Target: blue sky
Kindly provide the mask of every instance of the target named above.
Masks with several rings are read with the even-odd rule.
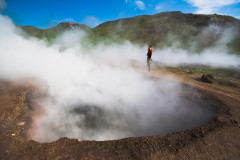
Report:
[[[69,21],[88,25],[92,27],[107,21],[115,20],[121,18],[126,18],[146,14],[150,15],[166,11],[180,11],[184,13],[211,14],[217,13],[218,14],[230,15],[240,19],[240,0],[0,0],[0,12],[4,15],[8,16],[12,19],[14,23],[24,26],[28,25],[35,26],[39,28],[46,28],[51,27],[55,25],[60,22]]]

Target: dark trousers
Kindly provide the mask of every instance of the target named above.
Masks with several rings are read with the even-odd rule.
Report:
[[[148,72],[150,72],[151,60],[151,58],[147,58],[147,62]]]

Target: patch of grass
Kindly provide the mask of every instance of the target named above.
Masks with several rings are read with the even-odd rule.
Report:
[[[226,79],[239,80],[240,80],[240,70],[236,68],[227,68],[215,67],[204,65],[180,65],[182,66],[174,67],[166,67],[166,69],[173,72],[177,72],[181,71],[186,73],[194,75],[198,75],[209,74],[214,76],[215,77]]]
[[[191,70],[186,73],[193,74],[208,74],[214,76],[214,73],[211,71],[207,71],[200,69],[198,70]]]

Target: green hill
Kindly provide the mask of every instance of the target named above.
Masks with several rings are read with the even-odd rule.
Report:
[[[195,41],[200,41],[199,36],[202,32],[204,28],[211,26],[218,26],[222,30],[231,27],[239,28],[240,24],[240,20],[234,18],[229,16],[215,15],[204,15],[188,14],[184,14],[180,12],[164,12],[159,14],[151,15],[146,15],[123,19],[118,20],[104,23],[92,29],[92,34],[96,39],[111,38],[111,41],[119,41],[127,39],[135,43],[146,44],[151,44],[156,47],[160,47],[172,45],[176,40],[180,43],[180,47],[187,49],[191,47],[192,42],[196,42],[199,50],[212,46],[216,42],[217,34],[208,35],[205,40],[203,40],[200,45]],[[238,31],[234,38],[230,40],[229,48],[234,48],[234,50],[240,52],[240,31]]]
[[[38,29],[34,27],[27,26],[22,29],[31,35],[36,36],[40,38],[46,37],[47,39],[54,38],[57,34],[61,33],[66,30],[70,30],[74,28],[85,30],[88,34],[88,42],[95,44],[101,42],[108,43],[117,42],[121,42],[125,40],[128,40],[134,43],[141,44],[151,44],[155,47],[161,48],[162,47],[170,46],[178,42],[178,47],[186,49],[192,48],[193,42],[195,46],[195,51],[200,51],[208,47],[214,46],[216,42],[221,36],[225,29],[231,28],[234,35],[229,41],[228,46],[230,50],[234,53],[240,54],[240,20],[230,16],[218,15],[214,14],[214,15],[185,14],[180,12],[163,12],[158,14],[152,15],[144,15],[130,18],[126,18],[113,21],[106,22],[101,24],[94,28],[91,28],[85,25],[74,23],[62,23],[52,28],[45,30]],[[207,33],[203,33],[203,30],[209,27],[209,26],[213,26],[213,30],[209,30]]]
[[[91,28],[89,26],[82,24],[80,24],[72,22],[63,22],[51,28],[47,29],[41,29],[31,26],[27,26],[21,27],[26,33],[32,36],[35,36],[39,38],[43,38],[50,39],[54,38],[58,35],[64,32],[64,31],[71,30],[82,30],[87,31]]]

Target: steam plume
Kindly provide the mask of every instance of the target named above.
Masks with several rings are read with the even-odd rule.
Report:
[[[50,97],[45,103],[44,107],[47,112],[37,121],[38,127],[38,135],[36,140],[43,142],[52,141],[64,136],[85,139],[92,139],[99,140],[114,139],[132,136],[137,136],[163,134],[176,130],[184,129],[197,126],[207,122],[210,118],[212,113],[211,107],[203,101],[199,99],[196,104],[187,99],[179,97],[183,91],[180,83],[178,83],[176,77],[168,77],[175,80],[153,80],[144,76],[130,67],[131,61],[135,61],[145,66],[145,54],[147,46],[142,47],[126,42],[122,45],[114,44],[110,46],[99,45],[89,49],[84,48],[81,44],[85,33],[78,31],[72,31],[64,33],[55,40],[53,44],[49,46],[45,41],[34,38],[27,39],[21,36],[18,30],[8,17],[0,16],[0,77],[4,79],[15,80],[20,78],[33,77],[43,80],[47,84]],[[175,61],[170,60],[177,55],[173,48],[163,50],[159,51],[159,58],[157,50],[154,55],[159,62],[163,62],[167,64],[193,63],[202,63],[205,58],[210,62],[217,62],[218,65],[239,65],[239,61],[235,61],[240,57],[221,53],[222,58],[230,60],[226,62],[211,58],[220,53],[206,53],[198,56],[190,55],[185,51],[181,50],[177,50],[179,58]]]

